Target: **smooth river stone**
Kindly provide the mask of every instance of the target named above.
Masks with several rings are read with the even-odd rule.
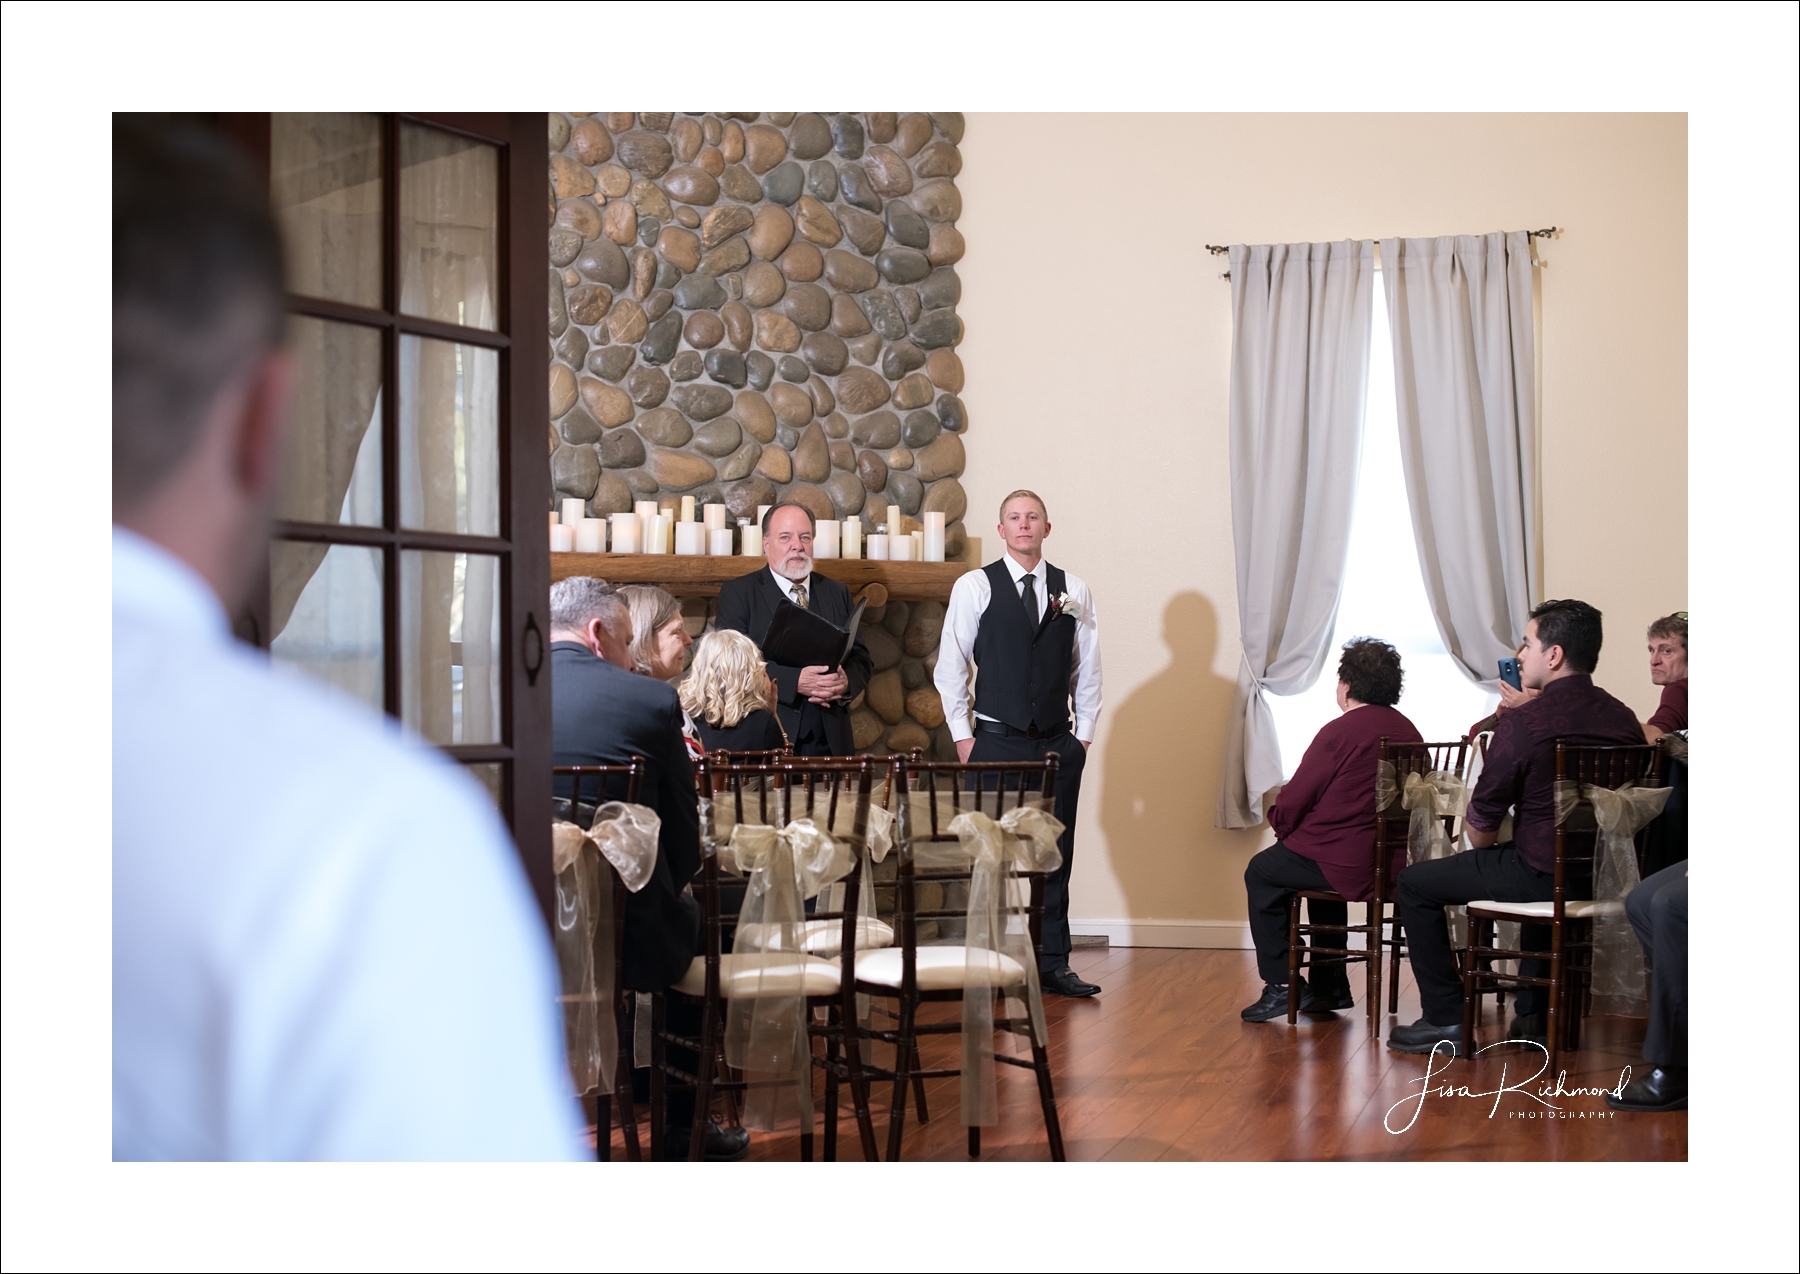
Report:
[[[890,112],[874,112],[866,114],[868,136],[871,141],[884,143],[892,141],[896,134],[898,114]]]
[[[653,444],[665,447],[684,447],[692,438],[692,425],[674,407],[661,407],[645,413],[638,418],[635,424],[636,431]]]
[[[848,369],[839,376],[837,384],[837,396],[845,411],[854,416],[873,411],[887,403],[890,396],[889,386],[881,376],[867,369],[854,367]],[[868,445],[888,446],[893,443],[882,444],[864,443]]]
[[[927,356],[909,341],[901,340],[887,347],[882,356],[881,367],[883,375],[888,379],[897,381],[924,365]]]
[[[623,385],[625,393],[640,407],[648,409],[660,406],[667,398],[670,386],[669,378],[662,370],[652,367],[637,367],[625,379]]]
[[[660,489],[656,479],[643,469],[639,468],[627,472],[623,475],[633,496],[639,498],[647,498],[656,495]],[[619,511],[631,511],[629,507]]]
[[[603,214],[603,231],[606,236],[622,246],[630,246],[637,238],[638,210],[627,200],[614,200],[608,202]]]
[[[700,257],[700,241],[692,231],[671,226],[661,229],[655,244],[656,249],[663,258],[688,274],[698,267]]]
[[[797,162],[787,161],[777,166],[762,178],[762,189],[765,197],[775,204],[790,206],[799,198],[804,186],[804,171]]]
[[[853,444],[846,439],[834,439],[828,444],[833,470],[854,471],[856,467],[856,451]],[[827,431],[827,438],[832,437]]]
[[[588,198],[562,200],[558,206],[555,224],[575,230],[586,240],[597,238],[603,232],[603,214]]]
[[[640,112],[637,116],[638,121],[643,127],[658,132],[667,132],[674,117],[673,112]]]
[[[822,116],[812,113],[802,113],[795,118],[788,132],[789,149],[794,157],[801,160],[813,160],[825,154],[831,149],[833,142],[831,128]]]
[[[894,295],[903,317],[910,324],[917,321],[923,309],[917,290],[909,286],[902,286],[894,289]]]
[[[877,450],[890,448],[901,442],[902,428],[900,419],[893,411],[883,410],[860,417],[851,424],[851,437],[859,447]],[[842,382],[840,378],[840,395],[842,390]]]
[[[959,174],[962,162],[960,152],[954,144],[942,141],[934,141],[924,147],[912,163],[913,172],[920,178],[953,178]]]
[[[932,401],[934,391],[929,378],[919,373],[914,373],[905,377],[893,390],[892,403],[901,410],[909,410],[922,407]]]
[[[959,219],[962,206],[960,192],[952,181],[937,179],[928,182],[913,192],[908,199],[912,208],[928,221],[936,223],[950,223]]]
[[[954,306],[960,301],[961,289],[960,279],[954,269],[943,267],[934,270],[919,287],[918,292],[923,308],[934,309]]]
[[[561,418],[557,425],[562,441],[575,445],[589,444],[599,440],[603,434],[602,426],[584,409],[577,407]]]
[[[906,446],[916,449],[926,446],[940,434],[942,426],[934,410],[917,410],[909,413],[905,418],[902,439]]]
[[[937,128],[952,144],[959,144],[964,136],[966,121],[962,112],[931,112],[930,117]]]
[[[666,362],[673,357],[678,347],[681,330],[681,315],[671,312],[651,324],[639,346],[639,359],[647,365],[658,365]]]
[[[724,338],[724,325],[718,315],[708,310],[703,310],[690,315],[683,327],[684,340],[693,350],[707,351],[718,345]]]
[[[916,473],[925,482],[935,482],[940,479],[961,477],[966,465],[966,455],[964,445],[960,437],[953,433],[944,433],[916,453]]]
[[[721,307],[720,315],[725,327],[727,338],[734,349],[741,353],[749,351],[753,338],[753,321],[748,308],[742,301],[732,300]]]
[[[699,377],[703,369],[702,355],[695,349],[684,349],[677,353],[668,365],[668,373],[673,381],[678,382],[691,381]]]
[[[556,198],[560,199],[581,197],[592,194],[597,186],[595,177],[588,169],[566,155],[557,154],[550,156],[552,185]]]
[[[700,215],[695,208],[683,204],[674,208],[674,219],[679,225],[691,229],[697,228],[700,224]]]
[[[549,112],[548,117],[548,149],[553,152],[562,150],[569,142],[571,131],[571,125],[568,117],[559,112]]]
[[[750,209],[736,205],[727,205],[708,212],[703,219],[701,229],[701,247],[705,250],[710,250],[734,236],[750,229],[756,221],[756,215]]]
[[[684,310],[716,310],[727,301],[725,289],[715,277],[701,272],[689,275],[680,281],[673,290],[674,303]]]
[[[841,337],[847,338],[859,336],[871,330],[868,320],[852,298],[843,294],[834,294],[831,299],[831,315],[830,324],[832,331]]]
[[[924,493],[924,486],[912,472],[890,471],[889,482],[885,494],[890,503],[899,506],[907,516],[918,516]]]
[[[673,200],[682,203],[707,207],[717,202],[720,192],[718,180],[703,169],[691,165],[672,169],[663,179],[662,184],[666,194]]]
[[[566,226],[555,226],[550,229],[548,236],[548,251],[551,264],[558,267],[566,266],[580,254],[583,242],[580,232]]]
[[[716,146],[720,143],[722,135],[722,122],[717,116],[708,114],[701,119],[701,127],[703,139],[706,145]]]
[[[914,457],[912,451],[905,447],[896,447],[887,451],[884,460],[888,468],[896,470],[906,470],[912,468]]]
[[[860,158],[865,145],[864,130],[860,121],[852,114],[838,114],[831,119],[830,126],[834,147],[837,153],[849,159]]]
[[[781,253],[776,263],[785,277],[793,282],[811,282],[818,279],[824,272],[824,257],[815,245],[802,240],[793,243]]]
[[[893,144],[898,153],[910,159],[931,139],[933,129],[928,114],[914,112],[899,120]]]
[[[600,472],[599,460],[591,446],[559,446],[551,457],[552,478],[556,490],[563,495],[584,499],[593,494],[599,482]]]
[[[793,455],[795,475],[798,480],[810,482],[822,482],[831,475],[827,440],[820,425],[815,422],[808,425],[801,434]]]
[[[883,213],[887,230],[899,244],[911,249],[925,249],[929,244],[930,228],[927,222],[909,206],[903,202],[897,200],[887,203]]]
[[[577,388],[575,375],[570,368],[561,364],[552,364],[549,374],[549,404],[551,419],[556,419],[571,409],[577,400]]]
[[[724,498],[730,518],[754,518],[758,507],[765,504],[771,505],[777,501],[777,492],[773,484],[762,476],[750,476],[726,489]]]
[[[647,316],[653,323],[664,316],[673,305],[673,293],[667,289],[658,289],[650,293],[644,300],[644,307]]]
[[[840,292],[855,293],[865,292],[877,286],[881,279],[875,265],[853,254],[836,248],[825,254],[824,273],[827,280]]]
[[[763,444],[774,441],[777,423],[773,409],[767,398],[753,390],[744,390],[735,396],[733,415],[751,436]]]
[[[769,396],[778,422],[796,428],[804,426],[814,418],[813,402],[803,390],[789,383],[779,382],[770,389]]]
[[[931,267],[924,253],[913,248],[903,247],[893,247],[882,250],[876,258],[876,265],[882,275],[891,283],[900,284],[913,283],[925,278],[930,273]]]
[[[806,389],[813,403],[815,413],[820,416],[825,416],[835,411],[837,405],[835,395],[829,385],[820,377],[815,375],[809,377],[806,383]]]
[[[705,255],[700,263],[699,272],[718,276],[744,267],[750,261],[750,250],[743,237],[734,237]]]
[[[739,480],[748,477],[753,471],[762,453],[762,445],[752,439],[745,439],[731,455],[721,461],[719,465],[719,479],[727,482]]]
[[[806,239],[823,247],[833,247],[843,239],[843,231],[838,221],[824,204],[810,195],[800,197],[797,209],[797,223],[799,231]]]
[[[729,417],[721,417],[710,422],[695,431],[693,446],[702,453],[715,458],[728,456],[735,452],[742,441],[742,432],[737,422]]]
[[[697,166],[716,178],[722,177],[726,167],[725,161],[720,151],[713,147],[707,147],[700,151],[696,161]]]
[[[717,470],[713,463],[701,457],[681,452],[659,450],[652,453],[649,459],[648,469],[661,487],[679,490],[694,487],[717,479]]]
[[[636,351],[631,344],[620,345],[614,344],[590,354],[588,369],[610,382],[618,382],[634,364]]]
[[[839,188],[836,168],[830,161],[820,159],[813,162],[808,166],[806,176],[806,187],[808,192],[825,203],[830,203],[837,198]]]
[[[704,140],[700,122],[689,116],[685,116],[673,123],[669,133],[673,150],[677,160],[682,163],[692,162],[702,147]]]
[[[801,355],[813,372],[826,376],[836,376],[848,365],[848,349],[844,341],[832,332],[812,332],[802,340]]]
[[[891,198],[908,194],[913,188],[913,176],[904,158],[889,147],[877,145],[869,148],[865,154],[862,163],[876,192],[886,197]]]
[[[857,337],[846,343],[853,360],[864,366],[872,366],[882,353],[882,339],[879,334],[871,332]]]
[[[649,326],[649,321],[642,308],[634,299],[621,297],[607,316],[607,330],[614,343],[634,344],[643,337]]]
[[[678,386],[672,391],[670,396],[672,404],[688,417],[696,421],[707,421],[723,415],[733,408],[733,395],[726,389],[715,385],[687,384]]]
[[[770,310],[762,310],[755,315],[756,344],[761,348],[776,353],[787,353],[797,351],[801,340],[799,329],[786,316]]]
[[[766,261],[758,261],[751,264],[744,272],[744,302],[751,307],[762,308],[773,305],[781,299],[786,291],[787,283],[781,271]]]
[[[657,266],[655,282],[658,288],[667,290],[673,288],[680,280],[683,273],[679,268],[665,260],[660,260]]]
[[[747,382],[747,372],[744,356],[735,349],[716,349],[709,350],[704,359],[704,367],[710,379],[733,388],[742,388]]]
[[[754,472],[775,483],[785,485],[793,480],[793,460],[786,451],[774,446],[765,446]]]
[[[788,289],[782,303],[783,310],[794,323],[805,331],[814,332],[822,330],[830,320],[831,304],[831,295],[815,284],[796,284]]]
[[[615,152],[619,160],[628,170],[646,177],[656,178],[668,171],[673,159],[673,150],[667,138],[658,133],[637,129],[625,133],[615,139]]]
[[[947,478],[932,484],[919,511],[923,513],[944,512],[947,523],[962,519],[967,507],[966,493],[958,480],[954,478]]]
[[[851,207],[839,205],[835,213],[849,240],[863,255],[871,255],[881,247],[887,232],[883,220],[866,212]]]
[[[740,165],[734,164],[727,167],[719,179],[723,193],[732,199],[745,203],[754,203],[762,201],[763,193],[761,183]]]
[[[568,325],[570,317],[565,283],[555,270],[550,270],[547,293],[548,305],[549,334],[553,337],[560,335]]]
[[[927,256],[934,266],[949,266],[960,260],[965,252],[964,237],[953,226],[937,225],[932,227],[930,243],[927,248]]]
[[[630,429],[620,429],[609,434],[600,442],[599,457],[602,466],[609,469],[627,469],[634,468],[644,463],[647,453],[642,437]]]
[[[742,125],[734,120],[724,124],[718,144],[722,155],[728,164],[736,164],[743,158],[745,151],[745,138]]]
[[[585,360],[589,346],[588,338],[579,326],[570,326],[554,344],[555,354],[572,368],[580,368]]]
[[[597,180],[600,192],[609,199],[624,197],[631,189],[632,179],[628,170],[616,164],[607,164],[598,169]]]
[[[870,293],[862,298],[863,309],[868,320],[875,331],[888,340],[903,339],[907,333],[907,325],[897,303],[890,293],[881,290]]]
[[[780,130],[768,125],[757,124],[744,129],[744,162],[749,171],[760,176],[774,168],[785,159],[787,152],[787,142]]]
[[[621,133],[632,128],[636,117],[634,113],[628,112],[610,112],[606,113],[595,113],[595,117],[601,119],[614,134]]]
[[[794,223],[791,214],[779,206],[770,205],[758,210],[749,229],[748,241],[755,257],[765,262],[775,260],[793,239]]]
[[[921,347],[929,350],[953,345],[959,341],[961,336],[961,325],[953,308],[944,308],[926,311],[911,329],[912,340]]]
[[[783,494],[785,498],[801,504],[814,514],[815,518],[821,520],[831,520],[837,516],[835,507],[830,497],[821,487],[807,483],[797,483]]]
[[[663,221],[671,220],[674,216],[673,206],[656,183],[646,178],[633,179],[629,197],[643,215],[653,216]]]
[[[774,379],[775,371],[775,361],[767,354],[760,350],[754,350],[746,354],[746,363],[748,382],[751,388],[760,391],[766,391]]]
[[[833,506],[838,518],[848,518],[856,516],[865,504],[868,492],[862,481],[853,472],[833,472],[822,485]]]
[[[839,166],[840,195],[844,202],[878,215],[882,210],[882,200],[874,185],[868,172],[861,163],[846,163]]]
[[[857,474],[862,484],[868,492],[881,492],[887,487],[889,473],[888,466],[879,453],[872,450],[864,450],[857,455],[856,462]]]
[[[946,430],[952,432],[961,432],[967,425],[966,409],[957,396],[951,393],[940,396],[936,404],[936,411],[941,426]]]
[[[951,348],[941,348],[931,352],[926,359],[925,370],[935,386],[954,394],[959,393],[964,386],[964,370],[959,356]]]
[[[609,238],[601,237],[587,243],[575,262],[575,268],[584,278],[603,284],[616,292],[628,286],[631,280],[629,264],[621,247]]]
[[[733,300],[741,299],[743,291],[742,273],[732,272],[721,277],[723,285],[729,298]]]
[[[658,259],[652,250],[635,246],[628,255],[632,294],[640,300],[646,300],[654,288]]]

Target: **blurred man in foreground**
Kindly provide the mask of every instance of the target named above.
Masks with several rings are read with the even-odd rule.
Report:
[[[267,529],[293,364],[285,350],[282,250],[265,196],[231,152],[210,136],[119,115],[114,118],[113,354],[113,1151],[115,1159],[564,1159],[578,1157],[580,1122],[562,1052],[557,977],[547,933],[504,828],[476,783],[393,724],[234,641],[227,625],[268,552]]]

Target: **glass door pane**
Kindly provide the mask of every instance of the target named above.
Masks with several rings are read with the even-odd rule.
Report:
[[[403,121],[400,127],[400,312],[463,326],[492,330],[497,328],[499,158],[495,146]]]
[[[384,707],[382,551],[375,548],[276,541],[271,547],[271,656],[325,680],[381,711]]]
[[[500,579],[499,558],[491,555],[406,550],[400,556],[400,663],[402,720],[430,742],[442,745],[496,743],[501,741],[501,688]]]
[[[380,119],[374,114],[275,114],[271,115],[271,198],[286,244],[290,288],[294,293],[374,308],[382,306],[382,167]]]
[[[283,449],[282,485],[276,516],[290,521],[371,526],[382,525],[381,378],[381,335],[377,329],[298,316],[290,317],[290,336],[297,359],[295,398]]]
[[[404,335],[399,345],[400,463],[400,520],[403,528],[490,536],[499,534],[499,354],[496,350]]]

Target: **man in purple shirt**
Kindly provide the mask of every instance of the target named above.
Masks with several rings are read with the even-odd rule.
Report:
[[[1400,697],[1404,676],[1398,651],[1376,638],[1358,638],[1346,644],[1338,669],[1337,700],[1341,716],[1320,729],[1268,817],[1278,841],[1252,858],[1245,873],[1250,923],[1264,989],[1259,1001],[1241,1011],[1242,1020],[1259,1023],[1287,1015],[1288,901],[1297,890],[1332,890],[1350,900],[1365,901],[1373,895],[1375,790],[1379,743],[1383,736],[1397,742],[1422,742],[1414,724],[1392,706]],[[1300,1009],[1309,1013],[1351,1008],[1354,1002],[1344,962],[1324,956],[1325,949],[1346,947],[1346,933],[1315,934],[1312,984],[1304,988]],[[1314,925],[1346,925],[1347,903],[1308,899],[1308,917]]]
[[[1519,654],[1523,687],[1543,692],[1501,717],[1465,819],[1471,851],[1408,866],[1399,874],[1396,898],[1424,1015],[1413,1024],[1393,1027],[1387,1044],[1393,1052],[1428,1053],[1441,1042],[1461,1050],[1462,981],[1449,939],[1444,908],[1478,899],[1521,902],[1552,898],[1555,830],[1553,793],[1556,740],[1578,745],[1640,746],[1644,737],[1633,710],[1594,685],[1591,676],[1603,643],[1601,612],[1579,600],[1551,600],[1533,610]],[[1520,991],[1512,1038],[1544,1038],[1545,994],[1540,987]],[[1546,926],[1522,926],[1521,946],[1544,950],[1550,943]],[[1509,809],[1513,818],[1513,841],[1498,844],[1498,832]],[[1547,977],[1547,961],[1524,961],[1522,973]]]

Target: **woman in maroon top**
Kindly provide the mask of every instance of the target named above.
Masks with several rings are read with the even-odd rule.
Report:
[[[1267,817],[1279,841],[1250,860],[1245,875],[1250,925],[1265,988],[1259,1001],[1241,1011],[1243,1021],[1260,1022],[1287,1015],[1287,915],[1290,896],[1298,890],[1334,890],[1350,900],[1367,901],[1373,892],[1375,789],[1379,741],[1422,742],[1422,737],[1409,719],[1395,709],[1404,676],[1398,651],[1376,638],[1358,638],[1346,644],[1338,669],[1337,701],[1342,715],[1319,731]],[[1343,962],[1316,964],[1312,987],[1303,989],[1302,1011],[1315,1012],[1352,1008],[1354,1001]],[[1342,926],[1348,921],[1346,904],[1308,900],[1310,923]],[[1316,948],[1344,948],[1346,934],[1316,934]]]

